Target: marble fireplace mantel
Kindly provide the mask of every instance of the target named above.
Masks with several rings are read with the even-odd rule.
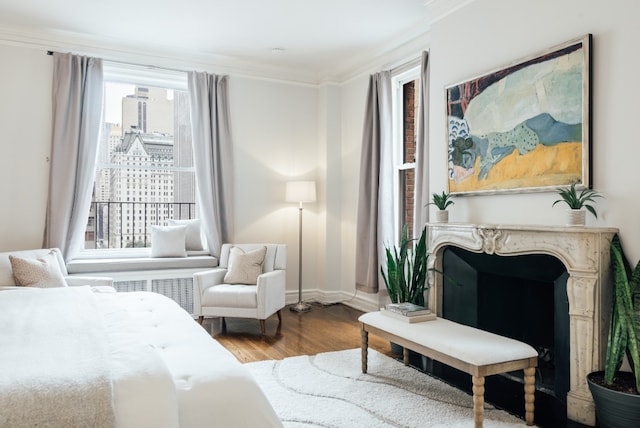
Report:
[[[586,381],[587,374],[603,368],[610,311],[612,283],[610,268],[610,241],[619,229],[609,228],[468,224],[453,223],[428,223],[429,267],[440,270],[442,266],[442,252],[448,246],[459,247],[468,251],[506,256],[541,254],[553,255],[564,264],[569,275],[567,282],[570,324],[570,389],[567,395],[567,418],[591,426],[595,425],[595,408]],[[431,270],[430,278],[429,305],[442,315],[442,277]]]

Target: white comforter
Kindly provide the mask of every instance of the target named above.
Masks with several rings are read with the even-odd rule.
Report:
[[[278,427],[282,426],[268,401],[247,370],[173,301],[159,294],[143,292],[129,293],[92,293],[89,287],[74,287],[66,290],[83,289],[90,292],[94,303],[91,328],[103,328],[98,348],[104,350],[109,356],[100,362],[110,376],[113,416],[116,427]],[[34,291],[44,297],[35,311],[48,312],[50,293],[32,290],[0,291],[0,334],[14,327],[16,312],[7,317],[7,307],[20,307],[19,317],[28,320],[31,315],[20,305],[26,294]],[[18,338],[14,337],[14,343],[2,343],[0,362],[0,380],[14,368],[21,367],[22,362],[4,359],[4,349],[23,346]],[[27,335],[65,335],[65,327],[57,326],[55,332],[45,328]],[[54,358],[62,352],[49,340],[41,351]],[[75,314],[82,322],[86,321],[86,312],[77,308],[67,308],[68,313]],[[20,408],[0,408],[0,416],[21,412]],[[57,401],[55,390],[46,400]],[[65,338],[66,343],[74,341]]]

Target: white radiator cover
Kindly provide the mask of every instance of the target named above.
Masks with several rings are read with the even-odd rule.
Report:
[[[83,276],[89,275],[94,276],[111,277],[113,280],[113,286],[119,292],[150,291],[164,295],[174,300],[184,309],[193,316],[193,273],[209,269],[165,269],[163,270],[133,271],[119,272],[104,272],[84,273]]]

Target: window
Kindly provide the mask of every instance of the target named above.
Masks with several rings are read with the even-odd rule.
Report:
[[[166,225],[169,218],[186,219],[195,217],[195,178],[191,140],[189,107],[185,73],[174,73],[105,63],[105,98],[103,132],[100,143],[92,203],[87,225],[85,249],[96,249],[150,246],[151,225]]]
[[[408,224],[409,232],[408,236],[413,236],[414,203],[415,199],[414,187],[415,179],[415,155],[417,136],[417,124],[419,93],[419,66],[394,75],[392,83],[394,88],[393,97],[393,115],[394,167],[394,208],[397,218],[397,236],[399,236],[404,224]]]

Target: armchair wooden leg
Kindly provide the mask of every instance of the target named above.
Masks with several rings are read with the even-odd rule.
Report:
[[[280,324],[282,321],[282,311],[281,309],[277,311],[277,316]]]
[[[203,324],[204,316],[200,315],[198,318],[198,323],[202,325]]]
[[[263,319],[262,319],[258,321],[260,321],[260,325],[261,333],[264,337],[266,330],[266,321]]]
[[[226,321],[225,317],[223,317],[221,318],[222,326],[222,331],[226,332]]]

